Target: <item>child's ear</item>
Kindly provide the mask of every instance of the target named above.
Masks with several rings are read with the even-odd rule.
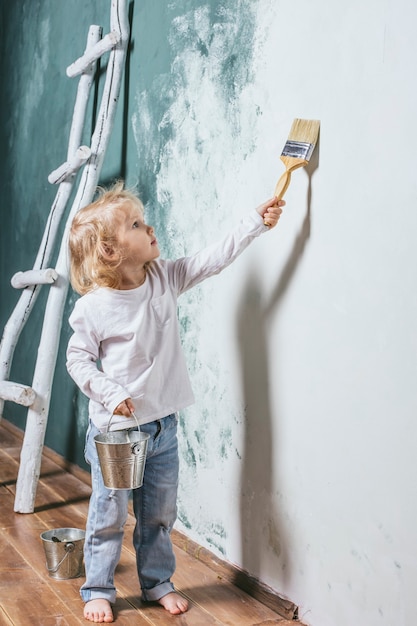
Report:
[[[110,261],[114,259],[117,254],[116,250],[109,244],[107,243],[101,243],[100,249],[100,253],[102,257],[106,260]]]

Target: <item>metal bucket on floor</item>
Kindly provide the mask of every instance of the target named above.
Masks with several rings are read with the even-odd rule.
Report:
[[[148,442],[150,435],[146,433],[141,432],[138,421],[134,413],[133,414],[138,426],[138,430],[127,430],[109,431],[110,423],[113,416],[111,416],[107,428],[107,432],[98,434],[94,438],[97,450],[104,483],[107,488],[115,490],[124,489],[135,489],[142,486],[145,467]]]
[[[83,561],[83,552],[85,536],[85,531],[74,528],[59,528],[43,532],[40,536],[43,542],[46,559],[46,566],[50,576],[53,578],[62,580],[76,578],[84,574]]]

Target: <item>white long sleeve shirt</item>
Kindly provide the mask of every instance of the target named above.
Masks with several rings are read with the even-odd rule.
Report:
[[[102,431],[107,429],[110,417],[117,406],[128,397],[132,398],[140,424],[148,423],[180,410],[193,403],[194,398],[181,344],[177,314],[177,296],[207,278],[218,273],[234,261],[255,237],[268,230],[259,214],[255,211],[246,217],[237,228],[220,241],[191,256],[174,260],[156,260],[150,265],[144,284],[132,290],[116,290],[108,288],[98,288],[81,297],[76,303],[69,320],[73,332],[67,348],[67,370],[81,390],[89,399],[89,414],[94,424]],[[129,428],[136,425],[135,419],[114,415],[111,421],[111,429]]]

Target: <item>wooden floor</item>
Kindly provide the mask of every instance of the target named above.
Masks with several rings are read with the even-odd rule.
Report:
[[[90,490],[88,473],[66,463],[52,451],[45,448],[34,514],[16,514],[13,510],[22,434],[16,427],[2,419],[0,427],[0,626],[73,626],[86,623],[82,616],[83,605],[78,593],[83,578],[60,580],[50,577],[47,570],[41,533],[55,528],[85,528],[86,517]],[[190,602],[190,610],[185,614],[173,617],[157,605],[141,603],[135,567],[135,559],[131,541],[134,518],[129,515],[121,559],[115,575],[119,598],[114,606],[115,620],[118,626],[136,625],[179,626],[265,626],[275,624],[291,626],[296,618],[296,608],[292,603],[254,593],[257,600],[233,584],[233,569],[174,530],[174,538],[177,566],[174,582],[177,588]]]

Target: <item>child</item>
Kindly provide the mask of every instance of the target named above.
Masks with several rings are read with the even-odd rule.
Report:
[[[115,601],[114,572],[120,557],[125,522],[127,518],[129,490],[108,490],[104,485],[94,441],[95,435],[106,430],[112,415],[111,430],[135,427],[134,411],[142,431],[150,434],[143,486],[133,490],[133,502],[136,524],[133,535],[138,574],[144,601],[156,601],[172,614],[180,614],[188,610],[187,600],[176,592],[171,581],[175,568],[175,560],[170,535],[175,520],[178,479],[177,412],[194,401],[181,344],[176,312],[178,296],[205,279],[223,270],[246,248],[253,239],[277,224],[284,202],[272,198],[250,214],[223,240],[189,257],[176,260],[162,260],[153,228],[144,223],[143,204],[119,182],[111,190],[103,191],[97,200],[79,211],[73,221],[69,237],[71,284],[80,295],[69,320],[73,333],[68,345],[67,366],[70,375],[89,399],[89,425],[86,438],[86,460],[91,465],[92,489],[86,530],[85,551],[86,580],[81,589],[81,596],[85,602],[84,617],[91,622],[113,622],[112,605]]]

